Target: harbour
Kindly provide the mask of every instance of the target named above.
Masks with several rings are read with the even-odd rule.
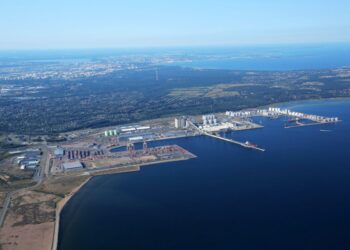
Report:
[[[239,146],[232,146],[228,142],[202,134],[197,136],[150,142],[150,147],[176,144],[198,156],[188,161],[171,162],[144,168],[137,172],[94,177],[69,201],[62,211],[58,249],[71,250],[78,244],[84,249],[93,249],[111,246],[123,249],[212,249],[214,245],[221,249],[257,249],[262,247],[266,249],[306,249],[305,236],[316,249],[325,250],[345,246],[350,243],[345,233],[349,225],[346,212],[350,207],[350,202],[346,198],[350,188],[347,161],[350,120],[350,101],[335,101],[328,107],[326,102],[310,102],[314,105],[302,102],[295,108],[306,113],[319,113],[327,116],[336,115],[342,118],[342,122],[336,124],[320,124],[321,129],[332,130],[332,133],[323,133],[318,129],[308,126],[297,129],[284,129],[284,118],[275,119],[263,118],[264,129],[259,129],[227,132],[227,139],[234,138],[239,141],[250,140],[268,148],[262,155]],[[130,232],[139,241],[130,241]],[[327,145],[341,145],[336,148]]]

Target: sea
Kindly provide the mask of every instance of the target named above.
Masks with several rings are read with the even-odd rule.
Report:
[[[350,67],[350,44],[346,43],[340,43],[336,44],[320,44],[298,45],[276,45],[254,46],[222,47],[192,48],[191,51],[186,50],[182,50],[184,54],[193,59],[180,60],[169,63],[171,65],[201,69],[216,69],[239,70],[272,71],[301,70],[318,70],[345,67]]]
[[[34,62],[39,63],[58,63],[97,62],[112,59],[125,61],[128,57],[131,63],[135,60],[135,62],[146,61],[161,66],[177,66],[201,69],[253,70],[262,71],[308,70],[328,69],[344,67],[350,67],[350,43],[319,43],[315,44],[292,44],[278,45],[214,46],[178,47],[148,48],[102,49],[81,49],[41,50],[24,50],[20,51],[12,50],[6,51],[0,50],[0,68],[15,65],[19,62],[22,63]]]
[[[146,166],[137,172],[93,177],[67,204],[62,211],[60,224],[58,249],[63,250],[91,249],[146,250],[164,249],[169,250],[189,249],[210,250],[289,250],[341,250],[350,249],[350,99],[286,102],[277,106],[311,114],[339,117],[342,121],[336,124],[303,127],[287,129],[283,127],[288,120],[282,118],[276,119],[260,118],[254,119],[265,127],[261,129],[227,133],[226,137],[257,144],[267,151],[262,152],[244,148],[226,142],[203,136],[154,142],[150,145],[177,144],[195,154],[197,159]]]

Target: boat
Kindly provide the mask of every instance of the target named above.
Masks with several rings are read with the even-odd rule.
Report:
[[[248,141],[246,141],[245,144],[246,146],[251,147],[257,147],[257,145],[255,144],[253,144]]]

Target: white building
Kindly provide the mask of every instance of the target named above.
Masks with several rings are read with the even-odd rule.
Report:
[[[212,125],[217,125],[217,120],[214,114],[210,114],[208,115],[204,115],[202,116],[203,126]]]
[[[180,122],[178,118],[175,118],[175,128],[180,128]]]
[[[187,128],[189,123],[188,122],[186,117],[182,116],[183,117],[175,118],[175,128]]]
[[[83,168],[83,166],[81,162],[79,161],[75,161],[77,162],[71,162],[63,163],[63,167],[65,170],[78,169]]]

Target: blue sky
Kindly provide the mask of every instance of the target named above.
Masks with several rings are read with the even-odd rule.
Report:
[[[350,42],[350,0],[215,0],[142,0],[113,0],[0,0],[0,49],[99,48],[176,46],[218,45],[314,43]]]

